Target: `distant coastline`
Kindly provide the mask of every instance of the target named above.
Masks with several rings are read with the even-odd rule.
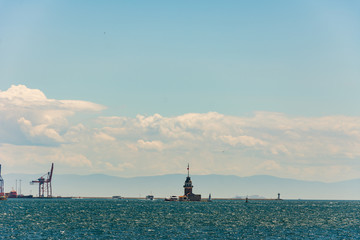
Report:
[[[242,177],[231,175],[192,175],[192,179],[196,182],[194,189],[195,192],[203,195],[203,197],[208,196],[210,192],[213,199],[235,199],[240,200],[239,195],[243,199],[247,196],[251,197],[257,195],[267,199],[275,199],[280,192],[283,199],[306,199],[329,200],[360,200],[360,191],[356,191],[360,185],[360,179],[331,183],[327,183],[312,181],[304,181],[263,175],[247,177]],[[105,175],[101,174],[97,175],[75,175],[67,174],[65,175],[55,174],[53,181],[53,196],[83,196],[87,198],[105,198],[118,195],[123,197],[130,196],[135,199],[145,198],[148,194],[152,193],[155,199],[160,198],[164,198],[173,195],[179,196],[183,191],[184,174],[175,174],[156,176],[125,178]],[[29,185],[30,181],[37,178],[39,174],[5,174],[3,177],[6,183],[5,190],[8,191],[15,187],[15,183],[17,179],[22,179],[22,194],[27,195],[31,194],[37,197],[38,187]]]

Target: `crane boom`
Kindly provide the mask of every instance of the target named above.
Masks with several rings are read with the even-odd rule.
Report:
[[[52,163],[50,174],[47,180],[49,182],[51,182],[53,173],[54,163]]]

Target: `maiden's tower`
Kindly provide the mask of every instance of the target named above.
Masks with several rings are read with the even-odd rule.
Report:
[[[192,191],[193,187],[191,179],[189,175],[189,165],[188,163],[187,172],[188,172],[183,188],[184,186],[184,195],[179,197],[179,201],[201,201],[201,195],[199,194],[194,194]]]

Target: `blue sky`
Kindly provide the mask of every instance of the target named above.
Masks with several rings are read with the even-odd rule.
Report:
[[[360,172],[357,148],[360,139],[358,122],[360,97],[358,90],[360,86],[360,18],[359,1],[108,1],[0,1],[0,88],[3,100],[1,142],[3,150],[2,157],[10,166],[9,171],[25,171],[27,165],[12,159],[23,157],[30,163],[32,158],[44,159],[34,165],[34,171],[40,171],[47,163],[44,158],[62,153],[61,157],[53,158],[61,173],[72,171],[65,164],[79,158],[84,173],[102,172],[122,176],[152,175],[176,172],[189,161],[195,165],[194,171],[200,174],[214,173],[239,175],[266,174],[303,179],[330,181],[333,173],[342,172],[339,180],[357,177]],[[161,168],[147,168],[155,157]],[[88,142],[95,136],[104,139],[102,143]],[[199,145],[190,147],[184,143],[197,140]],[[110,146],[120,148],[118,152],[106,148]],[[85,150],[92,144],[100,149]],[[21,96],[21,103],[15,102],[16,96]],[[221,152],[231,148],[226,157]],[[107,164],[111,172],[102,169]],[[333,169],[325,175],[323,169]],[[200,168],[205,164],[209,165],[206,170]],[[324,143],[314,149],[317,142]]]
[[[357,91],[360,73],[358,66],[360,56],[358,23],[360,19],[357,10],[360,4],[355,1],[277,1],[225,1],[182,1],[177,3],[165,1],[114,1],[109,3],[77,1],[27,1],[9,2],[1,2],[1,60],[1,89],[6,89],[12,84],[24,84],[29,87],[43,90],[50,97],[88,100],[109,106],[107,113],[134,116],[139,113],[173,115],[195,112],[215,111],[233,115],[240,115],[254,111],[276,111],[297,115],[358,114],[357,104],[360,100]]]

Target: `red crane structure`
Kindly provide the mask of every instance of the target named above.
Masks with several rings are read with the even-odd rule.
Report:
[[[35,180],[29,183],[32,185],[36,183],[40,184],[39,185],[39,197],[41,198],[45,197],[45,193],[46,193],[46,197],[52,197],[52,189],[51,182],[53,173],[54,163],[52,163],[51,170],[46,174],[45,174],[36,180]],[[47,178],[46,179],[44,178],[47,174]]]

